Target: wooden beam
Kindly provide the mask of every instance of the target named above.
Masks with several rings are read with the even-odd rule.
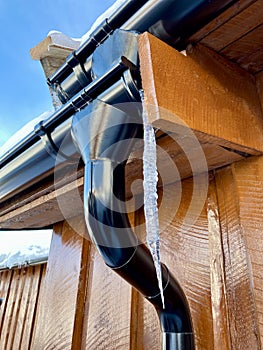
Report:
[[[74,217],[83,213],[83,205],[82,201],[83,191],[83,178],[76,179],[77,180],[51,192],[38,197],[23,206],[17,207],[13,210],[9,211],[5,214],[1,216],[0,222],[0,229],[14,229],[37,228],[45,227],[60,221]]]
[[[147,111],[150,119],[156,127],[168,132],[183,133],[184,127],[194,130],[199,140],[226,147],[250,154],[260,154],[263,150],[263,118],[256,88],[255,79],[236,65],[224,59],[214,52],[200,45],[191,49],[185,56],[149,34],[144,32],[139,38],[139,52],[141,73]]]
[[[73,224],[76,229],[72,229],[67,222],[58,223],[54,228],[48,262],[46,275],[44,283],[41,288],[41,291],[36,319],[36,327],[31,349],[80,349],[83,340],[82,335],[84,316],[83,310],[86,299],[86,289],[89,272],[90,257],[89,252],[90,247],[83,217],[76,217]]]

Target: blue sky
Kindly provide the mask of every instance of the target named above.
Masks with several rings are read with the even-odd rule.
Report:
[[[40,63],[32,60],[29,53],[30,49],[44,39],[50,30],[58,30],[71,37],[80,37],[87,31],[98,16],[114,3],[115,0],[0,0],[0,31],[1,35],[0,54],[1,79],[0,88],[0,146],[13,134],[29,121],[46,111],[52,109],[51,100]]]

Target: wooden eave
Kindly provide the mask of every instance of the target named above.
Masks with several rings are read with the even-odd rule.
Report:
[[[263,118],[262,114],[263,90],[263,0],[253,1],[244,0],[238,2],[190,38],[186,56],[148,34],[142,34],[139,38],[142,81],[147,101],[153,107],[170,110],[165,116],[153,115],[152,121],[156,127],[163,131],[157,133],[157,142],[168,154],[178,169],[181,179],[192,176],[191,167],[179,144],[174,141],[174,136],[182,126],[173,116],[179,117],[190,127],[201,144],[210,170],[253,156],[260,156],[263,151]],[[83,176],[81,168],[77,175],[77,181],[70,173],[62,176],[55,189],[52,178],[24,191],[14,198],[1,204],[0,229],[18,229],[49,226],[65,218],[61,212],[58,200],[68,204],[68,218],[82,213],[81,195],[83,191]],[[131,185],[134,180],[142,177],[141,145],[138,145],[126,167],[127,199],[132,196]],[[169,173],[169,166],[160,158],[159,167],[167,167],[167,172],[171,182],[176,181],[173,173]],[[133,195],[140,194],[142,190],[141,183],[137,182],[137,187],[133,186]]]

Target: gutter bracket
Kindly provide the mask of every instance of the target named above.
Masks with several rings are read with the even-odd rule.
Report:
[[[84,68],[83,64],[78,58],[75,53],[75,51],[73,51],[71,55],[72,57],[73,58],[69,61],[66,61],[67,63],[71,68],[74,72],[77,79],[81,86],[83,87],[87,86],[90,82],[90,80]]]
[[[68,156],[63,152],[61,151],[52,138],[51,132],[49,132],[47,128],[44,126],[43,121],[40,121],[34,128],[35,133],[39,136],[43,144],[45,149],[47,152],[53,159],[63,161],[67,161],[71,163],[75,163],[77,159],[76,157],[72,157]]]

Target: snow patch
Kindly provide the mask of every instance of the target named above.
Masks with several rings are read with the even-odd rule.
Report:
[[[88,31],[82,36],[81,41],[81,45],[86,41],[87,41],[92,33],[96,28],[100,26],[100,25],[105,19],[110,17],[118,8],[126,2],[126,0],[117,0],[116,2],[103,13],[99,16]]]
[[[49,253],[52,230],[35,230],[31,231],[0,231],[0,269],[4,269],[9,268],[18,267],[42,261],[46,261]]]
[[[52,45],[61,46],[59,47],[67,48],[75,50],[76,49],[80,46],[81,39],[79,38],[72,38],[66,35],[59,31],[53,30],[49,31],[49,32],[47,36],[51,38]]]

